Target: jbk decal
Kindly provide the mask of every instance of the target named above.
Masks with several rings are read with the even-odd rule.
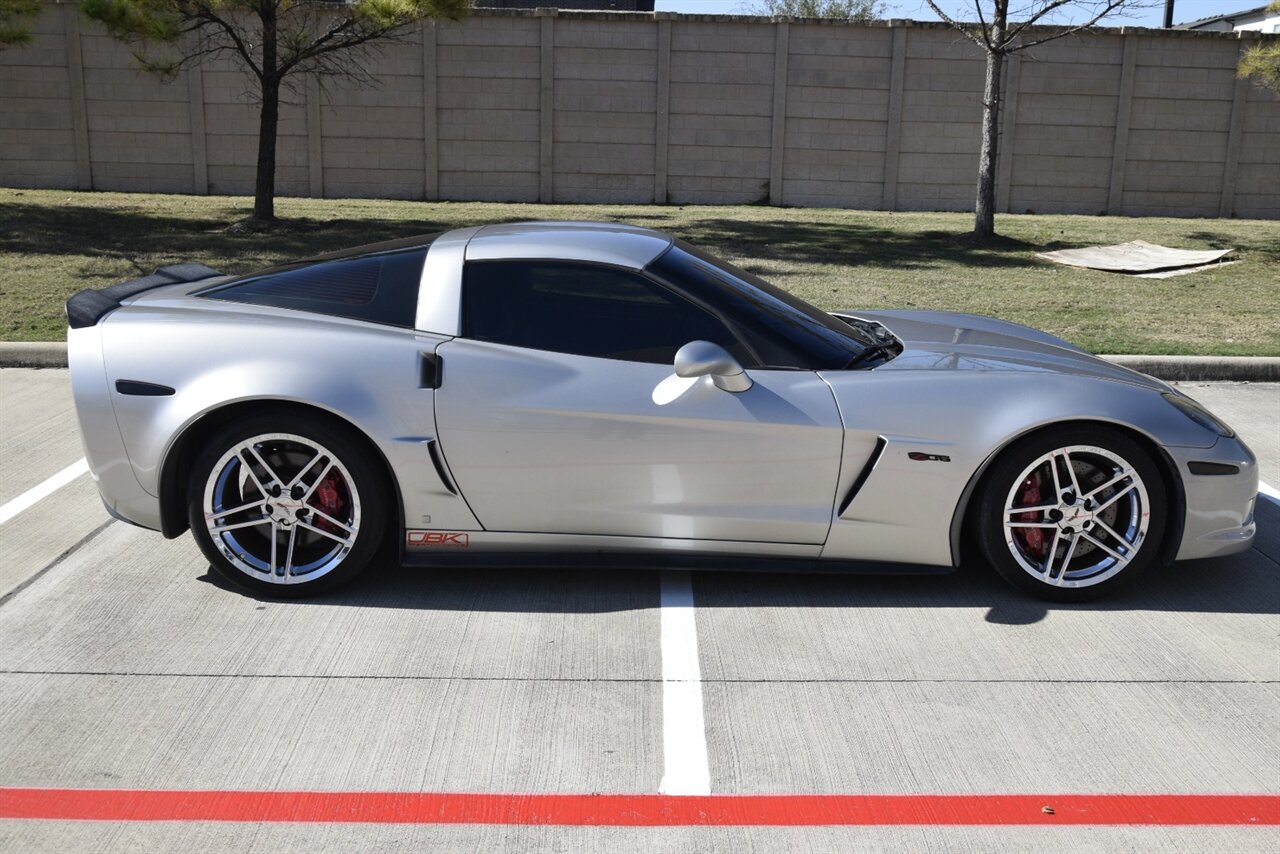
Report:
[[[420,546],[459,547],[465,548],[469,546],[469,534],[460,532],[409,530],[407,534],[407,545],[411,547]]]

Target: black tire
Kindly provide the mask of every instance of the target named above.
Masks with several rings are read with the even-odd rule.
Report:
[[[999,456],[985,476],[971,520],[980,552],[1006,582],[1041,599],[1062,602],[1086,601],[1108,595],[1134,582],[1156,562],[1167,525],[1168,503],[1162,474],[1148,452],[1121,431],[1099,425],[1051,427],[1015,442]],[[1130,488],[1133,477],[1122,479],[1112,488],[1101,486],[1123,472],[1106,453],[1118,458],[1137,476],[1137,486]],[[1092,499],[1073,494],[1064,459],[1071,459],[1081,493],[1100,489]],[[1054,487],[1050,465],[1056,465],[1059,481],[1073,503],[1050,497]],[[1076,449],[1074,458],[1059,458],[1028,471],[1038,460],[1061,449]],[[1057,503],[1057,508],[1035,513],[1016,513],[1016,507]],[[1125,559],[1111,557],[1104,544]],[[1114,500],[1101,511],[1096,510],[1114,496]],[[1006,520],[1020,527],[1005,529]],[[1042,561],[1052,552],[1053,557],[1046,566]],[[1100,449],[1104,454],[1091,453],[1087,448]],[[1021,524],[1044,526],[1022,529]],[[1029,502],[1021,496],[1038,496]]]
[[[193,536],[216,573],[236,586],[265,598],[302,598],[330,591],[353,581],[368,567],[384,540],[389,524],[388,486],[381,463],[354,430],[330,418],[301,417],[289,409],[275,408],[236,420],[213,436],[190,470],[188,478],[188,516]],[[266,480],[259,466],[236,476],[223,475],[222,484],[237,480],[249,488],[239,500],[254,501],[260,496],[266,505],[226,520],[262,518],[268,511],[284,515],[281,505],[294,506],[302,523],[315,523],[309,530],[301,523],[252,525],[233,532],[211,533],[205,518],[206,488],[214,494],[232,487],[209,484],[213,470],[238,472],[239,457],[230,462],[224,460],[240,443],[279,433],[304,439],[328,452],[338,462],[325,484],[321,475],[314,475],[315,491],[323,496],[327,485],[334,504],[320,504],[315,497],[296,502],[297,495],[274,499],[253,484]],[[280,564],[289,565],[279,552],[273,553],[268,571],[254,571],[249,562],[266,560],[271,537],[287,538],[297,536],[299,544],[310,541],[310,554],[319,554],[318,566],[308,574],[289,575],[290,582],[284,584]],[[286,467],[292,458],[304,459],[308,446],[282,439],[258,446],[280,463],[281,479],[300,470]],[[325,508],[344,514],[341,520],[353,526],[355,535],[314,513]],[[323,536],[316,527],[349,541],[345,545]],[[258,554],[246,544],[226,539],[230,536],[257,543]],[[317,454],[316,470],[325,467],[327,461]],[[339,512],[342,499],[340,492],[346,496],[346,506]],[[298,485],[305,489],[309,475]],[[247,565],[238,567],[232,556]],[[279,538],[275,547],[285,550]],[[326,549],[334,553],[326,559]]]

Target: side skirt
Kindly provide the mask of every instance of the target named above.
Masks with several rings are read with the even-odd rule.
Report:
[[[555,569],[648,570],[676,569],[748,572],[791,572],[876,575],[944,575],[954,573],[956,567],[886,562],[807,558],[678,553],[594,552],[466,552],[441,550],[425,553],[420,551],[406,553],[403,565],[414,567],[463,567],[496,569],[517,568]]]

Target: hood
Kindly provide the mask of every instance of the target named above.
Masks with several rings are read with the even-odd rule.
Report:
[[[1168,385],[1154,378],[1105,361],[1059,338],[1032,328],[992,318],[969,314],[935,311],[840,311],[833,314],[880,323],[903,342],[905,349],[899,356],[874,369],[878,371],[913,370],[944,370],[1046,372],[1084,376],[1124,383],[1162,392],[1170,390]]]

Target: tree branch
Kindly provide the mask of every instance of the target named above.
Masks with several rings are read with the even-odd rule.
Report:
[[[1010,53],[1026,50],[1041,44],[1075,34],[1088,29],[1095,25],[1103,18],[1130,2],[1130,0],[1109,0],[1109,2],[1088,21],[1084,23],[1064,28],[1061,32],[1051,34],[1029,41],[1025,41],[1015,47],[1007,48]],[[1010,40],[1025,28],[1025,24],[1011,32]]]
[[[209,8],[202,8],[192,16],[208,21],[210,25],[220,27],[226,35],[234,44],[235,48],[252,71],[262,81],[264,76],[262,70],[254,60],[249,50],[240,36],[231,25],[216,14]]]
[[[1007,41],[1011,40],[1027,28],[1034,25],[1046,16],[1078,0],[1052,0],[1037,9],[1025,20],[1010,29]],[[1069,32],[1062,34],[1067,35],[1092,26],[1107,15],[1125,5],[1130,4],[1133,0],[1108,0],[1105,6],[1092,17],[1087,23],[1072,26]]]
[[[966,26],[944,13],[934,0],[925,0],[928,6],[946,23],[966,36],[985,51],[990,51],[991,45],[986,41],[985,34],[981,38]]]
[[[345,18],[338,24],[329,28],[326,32],[304,48],[292,48],[292,53],[281,65],[281,75],[287,74],[292,67],[313,57],[320,54],[332,41],[343,33],[352,29],[355,23],[353,18]]]

